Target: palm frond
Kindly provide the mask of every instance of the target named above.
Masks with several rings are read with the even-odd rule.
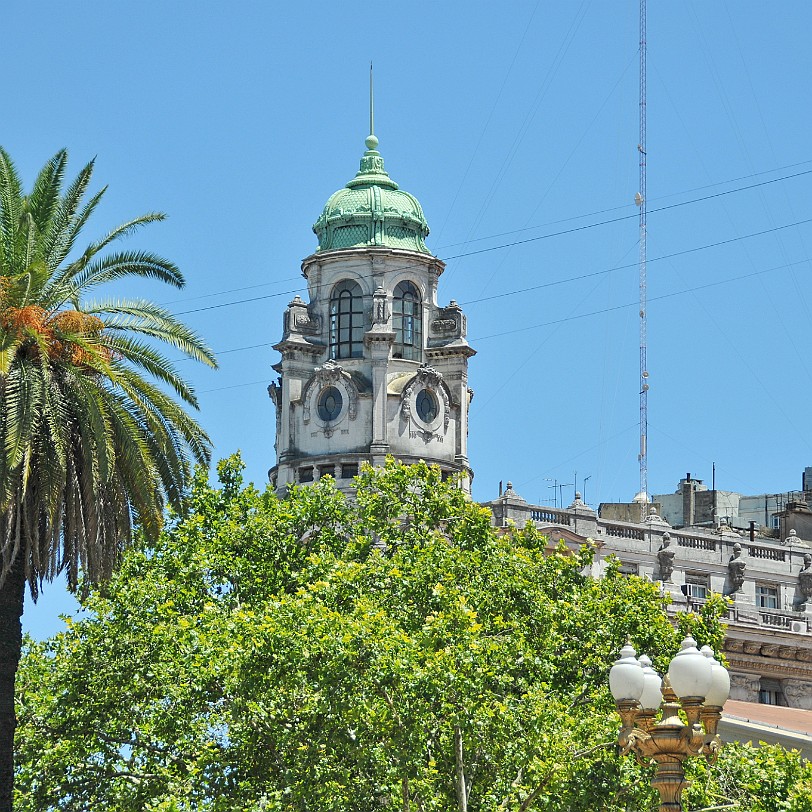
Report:
[[[110,302],[90,303],[83,308],[84,312],[101,317],[105,324],[105,329],[128,331],[148,336],[159,340],[179,350],[193,359],[200,361],[213,368],[218,367],[214,354],[193,331],[160,306],[145,300],[119,300]]]
[[[39,233],[46,234],[60,201],[60,196],[65,167],[67,162],[67,151],[63,149],[56,153],[39,173],[28,201],[29,210]]]
[[[128,362],[144,370],[157,379],[169,385],[183,401],[198,409],[198,402],[195,393],[186,381],[181,378],[170,361],[146,342],[140,341],[130,336],[109,334],[104,337],[105,346]]]
[[[139,407],[144,415],[156,411],[166,418],[173,431],[177,431],[189,446],[197,462],[206,465],[210,462],[211,442],[204,430],[170,397],[130,368],[121,366],[109,378],[112,384],[121,388],[130,400]]]
[[[4,438],[5,466],[11,470],[19,467],[28,448],[35,429],[36,403],[39,388],[38,384],[39,372],[29,361],[28,363],[16,363],[5,381]]]
[[[135,251],[115,254],[102,258],[83,268],[72,277],[71,281],[77,291],[86,292],[92,287],[129,276],[135,276],[160,280],[177,288],[182,288],[185,284],[184,278],[175,264],[157,255],[147,252]]]
[[[0,147],[0,246],[3,250],[0,254],[0,273],[7,276],[11,271],[9,260],[14,242],[21,209],[22,189],[21,183],[15,167],[10,157],[5,150]]]
[[[89,161],[65,191],[44,237],[43,255],[50,267],[55,270],[69,254],[82,227],[100,201],[106,190],[106,186],[93,196],[80,213],[76,214],[92,177],[95,161]]]

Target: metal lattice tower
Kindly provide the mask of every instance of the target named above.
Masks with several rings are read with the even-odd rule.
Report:
[[[639,191],[635,198],[639,211],[639,306],[640,328],[640,447],[639,456],[640,478],[640,489],[638,497],[640,500],[644,519],[648,502],[647,427],[647,397],[649,388],[647,362],[647,291],[646,242],[647,232],[646,213],[647,209],[646,164],[647,160],[646,149],[646,0],[640,0],[640,43],[639,47],[640,67],[640,94],[639,107],[640,129],[638,149],[639,155]]]

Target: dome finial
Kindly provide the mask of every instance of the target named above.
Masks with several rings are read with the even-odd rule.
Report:
[[[374,103],[373,80],[373,63],[371,59],[370,64],[369,106],[369,114],[370,118],[369,131],[369,135],[365,140],[365,144],[368,150],[375,150],[379,143],[377,138],[374,134]]]

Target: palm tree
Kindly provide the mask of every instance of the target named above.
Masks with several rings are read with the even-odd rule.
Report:
[[[174,263],[142,251],[105,252],[110,244],[165,216],[154,212],[122,224],[80,252],[75,241],[104,194],[106,187],[84,200],[94,170],[92,161],[65,187],[66,150],[59,151],[41,170],[29,195],[24,194],[18,174],[7,153],[0,148],[0,812],[11,810],[13,782],[14,684],[21,648],[21,619],[26,582],[35,600],[40,584],[66,571],[69,587],[75,589],[80,571],[90,582],[108,577],[137,525],[150,538],[159,532],[165,504],[178,508],[193,462],[208,463],[211,441],[180,403],[197,408],[196,396],[160,349],[163,343],[214,368],[214,355],[195,334],[164,309],[148,301],[121,299],[92,302],[86,298],[100,285],[129,277],[149,277],[180,288],[185,281]]]

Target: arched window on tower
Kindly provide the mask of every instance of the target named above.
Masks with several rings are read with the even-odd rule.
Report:
[[[393,357],[419,361],[422,357],[422,308],[420,294],[415,285],[408,281],[403,281],[396,286],[393,299],[393,326],[395,333],[395,341],[393,349]]]
[[[363,356],[363,337],[364,329],[363,296],[360,286],[355,281],[343,280],[333,289],[330,300],[329,348],[331,358],[337,359],[359,357]]]

